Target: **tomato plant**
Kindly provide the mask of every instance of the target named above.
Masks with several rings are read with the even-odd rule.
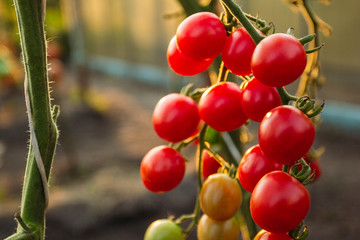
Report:
[[[205,214],[203,214],[198,224],[197,232],[198,240],[237,240],[239,235],[239,228],[235,220],[232,218],[228,220],[224,221],[215,221]]]
[[[299,40],[290,34],[277,33],[269,36],[262,40],[256,47],[253,54],[251,62],[251,67],[254,75],[258,80],[264,84],[275,87],[285,86],[295,81],[303,72],[305,68],[307,60],[305,50]]]
[[[271,160],[283,164],[292,164],[307,153],[312,145],[315,137],[315,127],[311,120],[302,112],[298,109],[292,106],[279,106],[268,112],[260,124],[258,136],[259,138],[259,144],[264,154]]]
[[[202,159],[202,167],[201,172],[202,170],[202,175],[203,179],[207,179],[210,175],[217,173],[219,168],[221,167],[221,164],[212,156],[211,156],[207,150],[203,150]]]
[[[162,98],[156,105],[154,110],[152,119],[154,128],[157,134],[162,138],[170,142],[177,142],[185,139],[189,137],[196,131],[199,124],[200,119],[196,102],[192,98],[176,93],[171,93]]]
[[[183,236],[181,228],[175,223],[172,220],[168,219],[159,219],[161,220],[157,220],[150,224],[148,228],[145,233],[144,240],[183,240]]]
[[[251,214],[255,222],[262,228],[267,231],[280,234],[289,232],[300,224],[308,213],[310,206],[310,197],[307,190],[298,180],[286,173],[281,171],[274,171],[267,174],[258,182],[253,191],[250,201],[250,206]]]
[[[208,68],[212,63],[213,59],[200,60],[196,60],[185,55],[181,53],[177,47],[176,42],[176,36],[174,36],[171,40],[168,47],[167,52],[167,57],[168,63],[172,70],[178,74],[180,75],[187,76],[191,76],[202,72]]]
[[[241,104],[241,98],[242,92],[238,85],[234,83],[230,82],[224,82],[212,86],[205,91],[201,97],[198,107],[200,116],[202,120],[215,130],[220,131],[230,131],[234,130],[238,128],[246,122],[247,118],[243,112]]]
[[[216,57],[221,54],[227,37],[226,31],[224,26],[218,16],[213,13],[207,12],[199,12],[201,13],[196,13],[186,18],[179,26],[176,32],[177,42],[178,47],[181,53],[189,57],[200,60],[211,59]]]
[[[220,221],[224,221],[229,219],[233,217],[239,209],[242,202],[242,198],[241,189],[237,181],[225,174],[217,173],[219,174],[214,174],[208,177],[204,184],[200,193],[200,206],[204,213],[214,220]]]
[[[247,117],[254,121],[259,122],[263,119],[267,112],[276,107],[281,105],[281,100],[278,92],[275,87],[271,87],[263,84],[255,78],[254,78],[245,84],[242,95],[241,103],[243,111]]]
[[[146,167],[149,177],[142,173],[144,184],[152,191],[161,193],[175,187],[181,180],[185,170],[174,163],[173,158],[179,159],[179,165],[185,164],[180,152],[189,145],[197,145],[196,157],[198,193],[193,213],[185,214],[174,220],[178,226],[185,226],[185,221],[190,221],[187,228],[182,229],[185,239],[197,224],[197,235],[200,240],[238,239],[240,229],[244,239],[271,240],[305,239],[309,232],[302,222],[310,208],[310,197],[304,185],[311,182],[312,177],[309,165],[302,157],[310,150],[317,157],[319,152],[311,148],[315,137],[315,126],[317,118],[309,120],[322,111],[323,105],[315,106],[315,92],[310,83],[319,83],[318,58],[315,54],[307,60],[306,54],[316,52],[319,48],[309,44],[306,50],[303,46],[315,39],[315,45],[318,41],[313,33],[299,39],[293,36],[290,29],[287,34],[276,33],[272,25],[261,19],[244,13],[233,0],[220,0],[224,12],[218,17],[209,11],[192,14],[194,9],[185,9],[185,13],[189,15],[179,26],[168,47],[167,56],[170,67],[177,73],[184,76],[194,75],[203,71],[212,63],[212,68],[208,71],[210,86],[195,88],[191,82],[180,91],[183,95],[171,94],[161,99],[155,108],[153,116],[153,126],[158,135],[169,143],[169,147],[161,146],[171,150],[171,155],[161,153],[145,155],[143,162],[151,162]],[[259,122],[258,143],[243,154],[244,146],[253,139],[246,127],[254,121]],[[194,1],[178,1],[183,6],[197,6],[197,10],[214,11],[214,1],[209,1],[208,5]],[[296,96],[289,93],[285,86],[302,76]],[[220,67],[217,76],[215,76],[213,67]],[[258,233],[257,225],[264,229]],[[302,14],[307,17],[307,8]],[[296,163],[299,169],[290,166]],[[311,26],[317,25],[311,20]],[[169,167],[162,167],[169,163]]]
[[[247,75],[251,74],[251,67],[250,63],[253,52],[256,46],[254,42],[246,30],[243,27],[238,29],[231,34],[226,41],[224,48],[222,52],[222,59],[226,68],[230,70],[233,74],[242,75]]]
[[[260,179],[266,174],[272,171],[277,170],[281,170],[282,165],[269,160],[263,153],[259,145],[256,145],[247,150],[247,151],[243,156],[238,168],[238,178],[243,188],[249,192],[252,192],[255,186]]]
[[[179,152],[174,149],[170,147],[164,146],[159,146],[152,149],[146,154],[142,160],[140,167],[140,171],[142,180],[144,184],[147,189],[153,192],[160,193],[169,191],[176,187],[180,183],[184,176],[185,170],[185,161],[183,157]]]

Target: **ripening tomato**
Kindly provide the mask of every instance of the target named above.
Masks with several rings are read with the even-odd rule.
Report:
[[[172,220],[168,219],[159,219],[161,220],[157,220],[150,224],[145,233],[144,240],[183,240],[183,236],[181,228],[174,222]]]
[[[218,170],[221,166],[221,164],[212,156],[211,156],[207,150],[203,150],[202,157],[202,175],[203,179],[207,179],[208,177],[209,176],[218,172]]]
[[[271,87],[263,84],[254,78],[248,82],[245,86],[243,90],[241,102],[242,107],[243,111],[247,117],[254,121],[259,122],[263,119],[267,112],[276,107],[281,105],[281,100],[279,95],[275,87]]]
[[[211,219],[219,221],[224,221],[229,219],[233,217],[239,209],[241,205],[242,201],[242,196],[241,189],[237,181],[225,174],[219,173],[215,173],[217,174],[210,175],[204,183],[199,196],[200,202],[200,206],[203,212],[211,218]]]
[[[205,91],[201,97],[198,106],[201,119],[207,124],[214,129],[218,131],[231,131],[237,129],[247,121],[247,118],[243,112],[241,104],[241,99],[242,91],[237,84],[230,82],[223,82],[212,86]]]
[[[257,225],[267,231],[280,234],[289,232],[300,224],[306,216],[310,207],[310,197],[307,190],[297,179],[282,171],[274,171],[267,174],[258,182],[253,191],[250,201],[250,211],[253,219]]]
[[[245,28],[241,27],[235,31],[230,35],[226,41],[222,54],[222,59],[226,68],[234,74],[243,76],[251,74],[251,68],[250,64],[252,55],[256,45],[248,33]]]
[[[251,66],[253,74],[259,81],[268,86],[278,87],[287,85],[295,81],[303,72],[305,68],[307,60],[306,53],[304,48],[298,39],[291,35],[282,33],[275,33],[262,40],[256,47],[252,55]]]
[[[205,214],[203,214],[199,221],[197,231],[198,240],[237,240],[239,235],[240,229],[235,220],[235,219],[232,218],[226,221],[215,221]]]
[[[262,234],[258,239],[256,235],[254,239],[258,240],[293,240],[293,238],[292,238],[286,233],[279,234],[267,232],[263,233]]]
[[[227,34],[224,26],[218,16],[213,13],[207,12],[200,12],[192,15],[186,18],[179,26],[176,32],[177,45],[181,53],[185,55],[194,59],[202,60],[207,59],[212,59],[220,55],[223,49],[225,42],[227,38]]]
[[[313,143],[315,136],[315,127],[311,120],[300,110],[292,106],[284,105],[275,108],[268,112],[260,124],[258,136],[259,140],[259,144],[266,157],[273,161],[283,164],[287,164],[291,165],[305,155],[309,150]]]
[[[263,153],[259,145],[255,145],[246,151],[238,167],[238,178],[240,182],[244,189],[251,193],[259,180],[266,174],[272,171],[281,170],[282,166],[281,165],[269,160]]]
[[[159,137],[170,142],[178,142],[183,140],[191,136],[196,130],[199,124],[200,119],[197,105],[195,101],[191,98],[187,96],[176,93],[172,93],[165,96],[159,101],[155,107],[152,118],[154,128]]]
[[[166,192],[171,190],[177,186],[182,180],[184,176],[185,172],[185,161],[181,153],[174,149],[170,147],[166,146],[157,146],[149,151],[142,160],[140,168],[141,177],[144,184],[147,189],[153,192],[158,193]]]
[[[174,36],[171,40],[168,47],[167,52],[167,57],[168,63],[172,70],[178,74],[180,75],[187,76],[191,76],[202,72],[208,68],[212,63],[214,59],[200,60],[196,60],[186,56],[179,51],[176,44],[176,36]]]

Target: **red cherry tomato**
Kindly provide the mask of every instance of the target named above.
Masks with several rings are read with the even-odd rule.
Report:
[[[312,145],[315,137],[315,127],[311,120],[301,111],[295,107],[286,105],[287,106],[280,106],[273,109],[265,115],[264,119],[261,121],[258,134],[259,140],[259,144],[264,154],[271,160],[283,164],[287,164],[291,165],[306,154]]]
[[[154,110],[152,119],[154,128],[157,134],[162,138],[167,141],[172,142],[178,142],[183,140],[191,136],[196,130],[199,124],[200,119],[196,102],[192,98],[177,93],[173,93],[163,97],[157,104]]]
[[[272,233],[268,232],[266,232],[262,234],[261,237],[256,240],[292,240],[294,239],[289,236],[289,235],[285,233],[281,234]]]
[[[222,51],[227,38],[227,34],[224,26],[220,19],[214,14],[209,12],[200,12],[192,15],[186,18],[179,26],[176,32],[177,42],[180,52],[189,57],[200,60],[214,58],[221,54]]]
[[[242,92],[238,85],[234,83],[230,82],[223,82],[212,86],[204,92],[199,102],[199,111],[201,119],[211,127],[218,131],[230,131],[234,130],[238,128],[246,122],[247,118],[243,112],[241,105],[241,98]]]
[[[246,30],[243,27],[238,29],[231,34],[226,41],[222,54],[222,59],[226,68],[234,74],[241,75],[247,75],[251,74],[251,68],[250,64],[252,55],[256,45]]]
[[[310,163],[310,166],[312,170],[312,173],[314,173],[314,177],[313,181],[314,183],[317,179],[318,180],[322,173],[321,164],[320,166],[319,161],[314,161]]]
[[[267,112],[276,107],[281,105],[281,100],[279,95],[275,87],[271,87],[263,84],[254,78],[248,82],[243,90],[241,105],[242,103],[242,108],[246,116],[252,120],[257,122],[261,122],[261,121]]]
[[[268,160],[261,150],[259,145],[255,145],[246,151],[239,165],[238,170],[238,178],[243,188],[249,192],[252,192],[255,186],[260,179],[266,174],[272,171],[277,170],[281,170],[282,166],[272,161]]]
[[[179,51],[176,44],[176,37],[174,36],[171,40],[168,47],[167,52],[167,57],[168,63],[172,70],[175,72],[180,75],[187,76],[191,76],[202,72],[208,68],[212,63],[214,59],[202,60],[196,60],[186,56]]]
[[[184,176],[185,170],[185,161],[183,157],[179,152],[172,148],[167,146],[157,146],[149,151],[144,157],[141,163],[140,170],[142,180],[146,188],[151,191],[156,193],[160,193],[169,191],[176,187],[182,180]]]
[[[251,67],[254,75],[258,80],[264,84],[275,87],[285,86],[295,81],[303,72],[305,68],[307,60],[306,53],[304,48],[298,39],[291,35],[281,33],[277,33],[269,36],[262,40],[256,47],[253,54],[251,62]]]
[[[207,179],[208,177],[209,176],[218,172],[218,170],[221,166],[221,164],[205,150],[203,150],[202,157],[202,175],[203,179]]]
[[[250,201],[250,209],[253,219],[257,225],[267,231],[280,234],[289,232],[300,224],[308,213],[310,206],[310,197],[306,188],[297,180],[287,173],[280,171],[274,171],[265,175],[257,184],[253,191]]]

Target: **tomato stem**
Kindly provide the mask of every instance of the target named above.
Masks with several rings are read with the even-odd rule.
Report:
[[[258,44],[261,40],[265,38],[265,36],[263,36],[257,32],[256,28],[253,26],[240,7],[240,6],[231,0],[221,0],[222,2],[236,19],[242,24],[249,34],[255,43],[256,44]]]

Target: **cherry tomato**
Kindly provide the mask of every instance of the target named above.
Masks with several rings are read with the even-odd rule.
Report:
[[[214,59],[202,60],[196,60],[186,56],[179,51],[176,44],[176,36],[174,36],[171,40],[168,47],[167,52],[167,58],[169,66],[170,66],[173,71],[180,75],[187,76],[191,76],[202,72],[208,68],[212,63]]]
[[[253,219],[257,225],[267,231],[280,234],[289,232],[300,224],[308,213],[310,206],[310,197],[306,188],[297,180],[287,173],[280,171],[274,171],[267,174],[258,182],[253,191],[250,201],[250,210]]]
[[[267,112],[276,107],[281,105],[281,100],[279,95],[275,87],[271,87],[263,84],[254,78],[248,82],[243,90],[241,102],[242,107],[243,111],[247,117],[254,121],[259,122],[263,119]]]
[[[291,35],[281,33],[277,33],[269,36],[262,40],[256,47],[253,53],[251,63],[251,67],[254,75],[258,80],[264,84],[275,87],[285,86],[295,81],[303,72],[305,68],[307,60],[306,53],[304,48],[298,39]]]
[[[300,110],[292,106],[280,106],[275,108],[268,112],[260,124],[258,136],[259,138],[259,144],[266,157],[273,161],[283,164],[287,164],[291,165],[307,153],[313,143],[315,136],[315,127],[311,120]]]
[[[202,175],[203,179],[207,179],[208,177],[209,176],[218,172],[218,170],[221,166],[221,164],[213,157],[209,154],[207,150],[203,150],[202,157]]]
[[[234,130],[238,128],[246,122],[247,118],[243,112],[241,104],[241,98],[242,92],[238,85],[234,83],[230,82],[223,82],[212,86],[205,91],[200,99],[198,106],[201,119],[211,127],[218,131],[230,131]]]
[[[181,228],[171,220],[169,219],[159,219],[161,220],[157,220],[150,224],[145,233],[144,240],[183,240],[183,236]]]
[[[142,180],[146,188],[151,191],[156,193],[160,193],[169,191],[176,187],[182,180],[184,176],[185,170],[185,161],[183,157],[179,152],[172,148],[167,146],[157,146],[149,151],[144,157],[141,163],[140,170]]]
[[[216,221],[212,219],[205,214],[200,218],[198,226],[197,231],[198,240],[237,240],[239,235],[239,228],[235,220],[232,218],[226,221]]]
[[[322,173],[321,164],[320,166],[319,161],[314,161],[310,163],[310,166],[312,170],[312,173],[314,173],[314,177],[313,181],[314,183],[317,179],[318,180]]]
[[[263,233],[262,232],[261,237],[260,235],[258,239],[256,235],[254,239],[258,240],[294,240],[286,233],[278,234],[274,233],[267,232]]]
[[[256,45],[246,30],[243,27],[238,29],[231,34],[226,41],[222,54],[222,59],[226,68],[234,74],[239,75],[243,75],[243,76],[251,74],[251,68],[250,64],[252,55]]]
[[[238,178],[240,182],[244,189],[251,193],[259,180],[266,174],[272,171],[277,170],[281,170],[282,165],[276,163],[267,159],[267,158],[263,153],[259,145],[255,145],[246,151],[239,165],[238,170]]]
[[[204,213],[214,220],[220,221],[224,221],[229,219],[233,217],[239,209],[242,202],[242,198],[241,189],[237,181],[225,174],[218,173],[209,176],[206,181],[205,181],[200,193],[200,206]]]
[[[159,101],[155,107],[152,118],[154,128],[156,132],[161,138],[170,142],[178,142],[183,140],[191,136],[196,130],[199,124],[200,119],[198,110],[196,102],[192,98],[176,93],[172,93],[165,96]]]
[[[224,26],[220,19],[214,14],[209,12],[200,12],[192,15],[186,18],[179,26],[176,32],[177,42],[178,47],[180,51],[185,55],[194,59],[202,60],[205,59],[212,59],[220,55],[223,49],[225,42],[227,38],[227,34]]]

